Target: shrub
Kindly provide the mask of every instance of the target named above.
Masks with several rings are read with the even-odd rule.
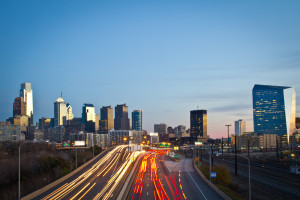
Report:
[[[231,177],[230,177],[228,169],[224,166],[219,166],[215,168],[215,170],[217,173],[216,182],[219,183],[223,184],[227,186],[230,185],[231,181]]]

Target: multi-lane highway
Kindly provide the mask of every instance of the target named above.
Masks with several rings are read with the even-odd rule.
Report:
[[[51,200],[58,199],[102,199],[108,199],[112,197],[116,197],[122,185],[128,174],[133,162],[140,153],[141,152],[137,152],[127,153],[125,150],[127,146],[118,146],[85,167],[77,173],[68,179],[38,196],[34,199],[47,199]]]
[[[192,166],[192,159],[184,159],[178,162],[171,161],[171,160],[166,158],[165,163],[164,162],[164,154],[167,152],[161,151],[157,152],[152,152],[151,154],[145,155],[140,165],[140,167],[135,179],[134,185],[132,187],[129,199],[141,199],[145,200],[150,199],[164,199],[168,200],[173,199],[179,200],[190,199],[202,199],[206,200],[211,199],[221,199],[211,188],[204,183],[204,182],[194,170]]]

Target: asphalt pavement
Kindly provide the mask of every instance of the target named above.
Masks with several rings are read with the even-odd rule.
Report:
[[[177,162],[171,160],[162,154],[153,153],[150,155],[146,156],[146,159],[141,164],[139,172],[136,177],[129,199],[135,200],[170,199],[177,199],[181,200],[188,199],[192,199],[199,200],[197,199],[211,200],[209,199],[217,200],[222,198],[217,194],[204,182],[193,168],[192,161],[191,159],[183,159]]]

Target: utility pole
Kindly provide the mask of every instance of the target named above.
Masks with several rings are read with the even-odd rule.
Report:
[[[228,147],[227,145],[228,151],[229,154],[229,127],[232,125],[224,125],[227,126],[228,130],[228,139],[227,137],[228,141],[227,139]]]
[[[276,151],[277,159],[279,159],[279,155],[278,148],[279,150],[278,145],[278,137],[276,135]]]
[[[237,137],[235,134],[235,175],[237,175],[237,144],[236,146],[237,142]]]
[[[211,146],[210,157],[210,175],[209,173],[210,180],[211,182],[211,172],[212,158],[212,148]]]
[[[222,136],[222,141],[221,145],[222,151],[222,157],[223,155],[223,138]]]
[[[212,139],[212,143],[211,154],[211,162],[213,166],[213,141]]]
[[[250,147],[249,143],[250,143],[248,139],[248,159],[249,157],[249,145]]]

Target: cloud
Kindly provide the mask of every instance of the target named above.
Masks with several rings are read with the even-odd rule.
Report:
[[[230,104],[232,105],[227,105],[223,106],[215,107],[208,109],[209,111],[218,112],[230,112],[234,111],[249,110],[250,107],[251,109],[251,106],[247,104]]]

